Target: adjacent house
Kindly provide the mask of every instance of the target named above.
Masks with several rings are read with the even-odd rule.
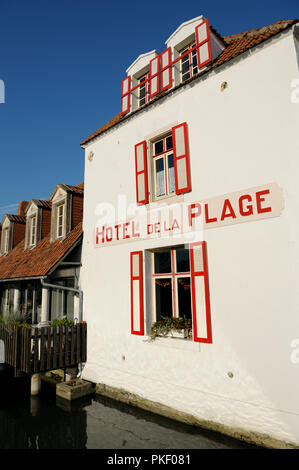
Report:
[[[82,319],[82,294],[80,286],[81,253],[84,183],[74,185],[58,184],[48,200],[40,200],[22,201],[19,206],[17,215],[9,214],[4,216],[1,225],[0,287],[1,291],[1,313],[12,312],[20,313],[26,316],[28,322],[35,324],[44,324],[56,318]]]
[[[299,277],[298,168],[298,120],[299,104],[292,97],[298,73],[299,49],[299,20],[282,20],[267,26],[224,37],[202,15],[180,25],[166,41],[166,49],[160,53],[155,50],[142,54],[129,66],[122,84],[120,113],[80,143],[85,152],[84,238],[82,252],[82,288],[84,292],[84,315],[89,325],[87,362],[82,377],[97,383],[100,391],[157,412],[270,446],[299,445],[299,366],[294,359],[294,346],[299,335],[298,294]],[[175,334],[175,325],[181,325],[181,334]],[[167,323],[173,325],[173,331],[167,332]]]

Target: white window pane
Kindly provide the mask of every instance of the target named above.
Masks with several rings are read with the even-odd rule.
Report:
[[[158,197],[164,195],[165,195],[165,181],[164,162],[164,158],[156,160],[156,196]]]
[[[174,193],[175,193],[175,180],[174,167],[173,154],[172,154],[168,156],[168,172],[169,190],[169,194]]]

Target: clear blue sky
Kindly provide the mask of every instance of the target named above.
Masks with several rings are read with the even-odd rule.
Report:
[[[48,198],[57,183],[76,184],[84,180],[83,151],[79,145],[82,140],[120,111],[121,82],[127,68],[139,54],[155,49],[162,52],[165,48],[165,41],[181,23],[201,14],[209,18],[211,24],[223,36],[266,25],[281,19],[299,18],[299,0],[252,0],[245,2],[226,0],[205,0],[201,1],[177,0],[168,1],[116,0],[0,0],[0,78],[6,83],[6,104],[0,104],[0,152],[1,160],[0,221],[4,212],[14,212],[15,205],[21,200],[29,200],[33,198]]]

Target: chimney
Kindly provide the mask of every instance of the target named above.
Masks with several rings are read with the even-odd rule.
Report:
[[[21,201],[18,207],[18,210],[17,215],[21,216],[25,216],[25,211],[27,207],[28,203],[28,201]]]

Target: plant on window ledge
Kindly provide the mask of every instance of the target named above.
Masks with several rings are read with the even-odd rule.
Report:
[[[192,324],[191,320],[185,317],[179,317],[177,318],[165,316],[167,317],[162,317],[162,319],[153,323],[150,332],[150,336],[152,340],[156,339],[158,337],[164,337],[172,335],[174,336],[174,333],[181,333],[184,338],[192,338]]]

